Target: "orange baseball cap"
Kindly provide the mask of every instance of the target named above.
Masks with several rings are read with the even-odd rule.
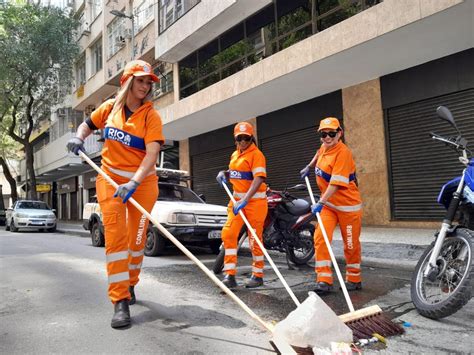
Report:
[[[238,122],[234,128],[234,137],[238,136],[239,135],[246,135],[253,136],[254,132],[253,126],[247,122]]]
[[[324,129],[331,129],[336,130],[341,128],[340,124],[338,119],[334,117],[328,117],[321,120],[319,126],[318,131],[320,131]]]
[[[150,76],[154,82],[159,82],[159,78],[154,74],[152,68],[150,64],[142,60],[132,60],[125,66],[124,71],[120,80],[120,84],[123,85],[127,81],[130,76]]]

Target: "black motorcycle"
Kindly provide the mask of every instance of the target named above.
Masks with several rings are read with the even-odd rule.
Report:
[[[268,250],[274,250],[285,253],[288,261],[296,265],[304,265],[314,257],[314,247],[313,238],[315,227],[311,222],[314,220],[314,216],[311,212],[311,205],[308,200],[295,197],[291,195],[289,191],[306,191],[306,187],[302,183],[282,191],[278,191],[268,188],[267,192],[268,212],[264,223],[263,238],[264,247]],[[220,251],[215,261],[213,268],[214,273],[218,274],[223,271],[225,251],[222,244]],[[248,231],[245,225],[239,235],[239,240],[237,249],[239,250],[247,236]]]

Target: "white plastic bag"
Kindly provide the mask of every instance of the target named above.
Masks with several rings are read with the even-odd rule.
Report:
[[[308,292],[309,296],[297,309],[293,311],[282,321],[275,326],[274,335],[285,339],[289,344],[303,348],[310,347],[331,348],[331,342],[341,342],[352,343],[352,332],[325,303],[322,299],[313,292]]]

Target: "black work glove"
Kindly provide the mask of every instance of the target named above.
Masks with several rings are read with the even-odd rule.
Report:
[[[75,155],[79,155],[79,151],[84,151],[82,152],[86,153],[84,146],[84,140],[78,137],[73,137],[67,142],[67,146],[66,146],[68,151],[74,153]]]

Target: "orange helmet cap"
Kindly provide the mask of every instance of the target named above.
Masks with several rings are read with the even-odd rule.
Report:
[[[341,128],[340,124],[338,119],[334,117],[328,117],[321,120],[319,126],[318,131],[320,131],[324,129],[331,129],[336,130]]]
[[[152,68],[150,64],[142,60],[132,60],[125,66],[124,71],[120,80],[120,84],[121,86],[127,81],[130,76],[150,76],[154,82],[159,82],[159,78],[154,74]]]
[[[238,136],[239,135],[246,135],[253,136],[254,134],[254,130],[252,125],[247,122],[238,122],[234,128],[234,137]]]

